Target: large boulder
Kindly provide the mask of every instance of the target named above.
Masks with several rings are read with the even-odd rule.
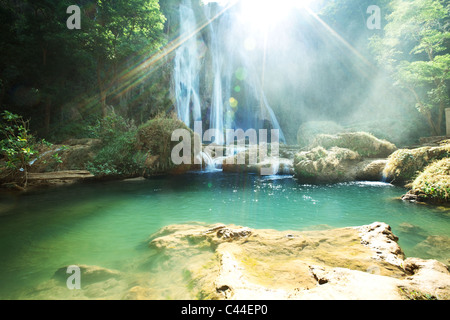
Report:
[[[423,171],[426,167],[434,161],[450,157],[450,144],[446,144],[438,147],[431,147],[429,146],[412,149],[400,149],[396,151],[389,156],[383,173],[387,180],[394,184],[402,185],[402,186],[411,182],[418,176],[419,172]]]
[[[345,132],[347,133],[329,134],[317,134],[310,145],[310,150],[298,152],[294,158],[294,166],[295,174],[300,182],[317,183],[330,183],[359,180],[379,181],[383,180],[383,172],[386,161],[383,159],[390,154],[396,149],[395,145],[385,140],[381,140],[370,134],[365,132]]]
[[[48,145],[40,144],[38,156],[29,163],[29,172],[36,173],[40,173],[67,170],[86,170],[89,162],[93,160],[101,143],[100,139],[83,138],[85,139],[72,139],[64,141],[62,144]]]
[[[355,179],[357,171],[356,168],[361,159],[360,155],[358,153],[348,149],[335,147],[327,150],[322,147],[317,147],[309,151],[304,151],[297,153],[294,159],[294,166],[295,176],[300,182],[313,183],[331,183],[336,182],[351,181]]]
[[[149,239],[149,245],[164,256],[164,264],[170,263],[187,268],[186,279],[197,299],[353,299],[450,299],[450,273],[444,264],[435,260],[426,260],[415,258],[406,258],[389,225],[381,222],[375,222],[364,226],[304,232],[292,231],[261,230],[238,226],[218,224],[212,225],[195,224],[187,225],[174,225],[165,227]]]
[[[146,174],[147,175],[166,173],[182,173],[187,171],[194,167],[194,149],[193,145],[195,136],[192,130],[185,125],[181,120],[173,118],[155,118],[147,122],[139,127],[136,138],[137,140],[136,146],[138,151],[143,152],[147,155],[145,160]],[[182,129],[186,130],[190,133],[191,141],[190,149],[191,153],[191,159],[190,164],[174,164],[171,158],[172,149],[181,142],[171,140],[172,134],[176,129]]]
[[[315,147],[320,146],[326,149],[333,147],[345,148],[356,152],[361,156],[365,158],[384,158],[388,156],[397,149],[395,145],[385,140],[379,139],[371,134],[366,132],[344,132],[346,133],[330,134],[321,134],[317,135],[311,144],[311,147]]]

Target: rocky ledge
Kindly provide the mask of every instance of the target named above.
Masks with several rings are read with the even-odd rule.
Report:
[[[450,274],[446,265],[436,260],[425,260],[417,258],[406,258],[389,226],[381,221],[362,226],[310,231],[287,231],[265,230],[222,224],[207,225],[200,223],[173,225],[164,227],[148,239],[148,253],[120,270],[111,270],[104,267],[80,264],[81,276],[81,290],[70,290],[66,288],[67,267],[58,268],[51,279],[42,283],[25,294],[25,299],[111,299],[150,300],[173,299],[237,299],[241,300],[302,299],[400,300],[415,299],[439,299],[446,300],[450,298]]]
[[[258,230],[236,226],[228,226],[221,224],[205,226],[201,225],[175,225],[167,226],[151,237],[149,245],[164,254],[167,259],[178,259],[182,256],[191,278],[190,283],[197,298],[204,299],[450,299],[450,273],[444,264],[435,260],[426,260],[415,258],[406,258],[402,250],[397,243],[398,238],[393,234],[389,225],[381,222],[375,222],[369,225],[327,230],[298,232],[267,230]],[[196,249],[200,252],[210,251],[209,260],[200,265],[189,263],[189,256],[195,256]],[[191,252],[188,257],[185,252]]]

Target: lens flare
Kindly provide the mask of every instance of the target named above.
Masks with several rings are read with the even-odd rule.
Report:
[[[243,19],[257,28],[266,28],[282,22],[288,15],[290,11],[306,7],[315,0],[239,0],[242,19]]]

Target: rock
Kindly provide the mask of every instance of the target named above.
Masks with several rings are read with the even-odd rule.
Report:
[[[409,191],[409,192],[401,196],[401,200],[406,201],[415,202],[420,201],[420,199],[419,195],[412,193],[414,192]]]
[[[395,266],[400,266],[405,256],[402,250],[398,244],[398,237],[393,234],[389,225],[381,222],[374,222],[374,223],[356,228],[360,233],[361,243],[368,246],[375,252],[374,259],[387,262]]]
[[[81,170],[86,170],[88,162],[93,160],[100,144],[102,140],[85,138],[86,139],[71,139],[66,141],[62,144],[55,144],[50,147],[44,146],[40,149],[37,158],[31,161],[29,171],[31,173],[44,173],[58,171]],[[61,162],[55,161],[54,156],[57,155],[61,158]]]
[[[234,155],[223,158],[221,166],[224,172],[251,173],[269,175],[290,175],[294,173],[293,165],[293,161],[292,159],[276,157],[268,157],[263,160],[259,159],[259,152],[257,147],[251,147]],[[265,171],[261,170],[265,167]]]
[[[374,160],[370,159],[361,162],[358,166],[358,169],[355,178],[356,180],[365,181],[383,181],[383,171],[387,161],[386,159],[378,159]]]
[[[355,180],[357,172],[357,164],[360,162],[361,158],[358,153],[348,149],[334,147],[329,150],[327,150],[321,147],[317,147],[309,151],[305,151],[297,153],[294,160],[295,177],[301,182],[324,183],[329,183],[349,181]]]
[[[136,137],[136,147],[138,151],[144,152],[147,154],[147,158],[145,162],[146,168],[145,176],[150,176],[158,174],[163,174],[170,173],[177,174],[184,173],[194,168],[194,148],[192,147],[196,136],[191,129],[186,126],[181,120],[169,118],[154,118],[139,127]],[[171,157],[171,153],[174,147],[180,143],[179,141],[171,141],[172,133],[178,129],[183,129],[190,133],[191,143],[191,155],[190,164],[183,163],[178,165],[174,164]]]
[[[310,145],[310,149],[306,151],[302,151],[296,154],[294,158],[294,167],[295,175],[300,182],[315,183],[333,183],[359,180],[374,181],[380,181],[384,180],[383,171],[386,164],[386,159],[379,159],[379,157],[384,157],[390,154],[396,149],[395,145],[385,140],[379,139],[370,134],[363,132],[346,132],[332,135],[328,134],[318,134]]]
[[[383,174],[386,179],[392,183],[403,186],[413,181],[417,177],[419,172],[423,171],[428,165],[437,160],[450,157],[450,144],[437,147],[423,147],[412,149],[400,149],[391,154],[388,158]]]
[[[126,293],[122,299],[123,300],[151,300],[153,296],[153,290],[139,286],[134,286]]]
[[[224,227],[225,228],[219,228],[217,232],[217,237],[225,240],[230,241],[241,238],[248,237],[252,232],[251,230],[247,228],[233,229],[228,228]]]
[[[317,135],[312,143],[311,142],[310,148],[312,148],[320,146],[326,149],[336,147],[348,149],[358,153],[361,157],[368,158],[384,158],[390,155],[397,149],[395,145],[385,140],[379,139],[369,133],[363,132],[344,132],[346,133],[328,134],[321,134]]]
[[[421,253],[421,257],[433,257],[441,262],[446,264],[446,265],[450,266],[450,237],[442,235],[433,235],[426,237],[426,239],[418,244],[417,243],[416,249]],[[420,234],[420,229],[416,231]]]
[[[123,275],[118,271],[109,269],[97,266],[87,265],[77,265],[80,269],[80,277],[82,285],[86,285],[98,282],[102,282],[111,279],[119,279]],[[64,282],[65,283],[70,274],[66,273],[68,266],[59,269],[55,272],[54,277],[56,279]]]
[[[435,299],[446,300],[450,299],[450,280],[448,268],[442,263],[436,260],[425,260],[417,258],[408,258],[403,263],[404,268],[411,276],[407,277],[406,281],[400,287],[408,298],[415,298],[410,296],[413,292],[416,296],[419,292],[419,299]]]
[[[398,289],[402,282],[398,279],[390,277],[382,276],[355,270],[351,270],[344,268],[327,268],[312,266],[310,271],[318,281],[318,286],[310,290],[296,293],[292,295],[292,298],[301,299],[341,300],[400,300],[402,297]]]
[[[150,243],[164,250],[165,260],[178,256],[180,252],[193,249],[204,250],[206,242],[209,254],[204,254],[201,260],[187,256],[179,257],[177,262],[193,267],[195,259],[195,267],[189,268],[189,282],[195,286],[191,289],[202,299],[245,299],[249,300],[266,299],[413,299],[412,293],[420,292],[423,297],[442,299],[447,299],[450,292],[450,274],[444,265],[436,261],[409,258],[405,260],[403,252],[397,243],[398,238],[393,234],[389,225],[381,222],[375,222],[370,225],[308,232],[261,230],[220,224],[212,225],[175,225],[164,228],[152,236]]]

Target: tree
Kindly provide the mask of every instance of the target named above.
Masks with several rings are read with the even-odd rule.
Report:
[[[384,29],[384,34],[380,37],[372,37],[372,47],[377,56],[378,63],[390,73],[398,86],[408,90],[414,96],[417,109],[426,119],[431,129],[431,135],[441,135],[445,109],[449,104],[450,57],[449,48],[450,37],[448,15],[449,17],[449,7],[446,1],[436,0],[395,0],[391,2],[392,12],[387,18],[388,22]]]
[[[30,132],[29,127],[29,121],[24,119],[20,116],[12,113],[8,111],[4,111],[1,115],[2,117],[0,125],[0,135],[2,140],[0,140],[0,148],[1,154],[4,158],[5,162],[5,168],[0,174],[3,179],[7,176],[21,176],[23,188],[27,188],[28,176],[28,168],[33,155],[37,154],[35,147],[35,139]]]
[[[31,116],[43,134],[49,135],[52,117],[62,114],[61,106],[92,86],[91,72],[86,69],[91,63],[78,36],[80,32],[69,30],[66,25],[66,20],[68,16],[66,12],[67,7],[72,4],[71,0],[52,1],[44,0],[0,0],[0,17],[5,18],[5,23],[0,26],[0,44],[1,48],[0,71],[0,103],[14,109],[27,117]],[[14,88],[25,87],[30,98],[26,99],[24,94],[13,94]]]
[[[161,46],[163,42],[163,29],[165,18],[160,12],[158,0],[118,0],[110,1],[96,0],[95,5],[95,11],[86,11],[81,28],[85,46],[93,56],[96,64],[96,73],[103,118],[107,115],[107,105],[108,92],[120,85],[121,73],[126,72],[128,67],[132,65],[132,59],[143,54],[153,51]]]

